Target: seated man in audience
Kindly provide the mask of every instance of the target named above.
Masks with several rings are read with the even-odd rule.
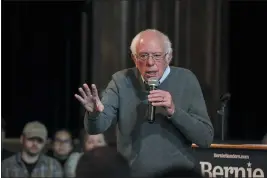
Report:
[[[15,154],[12,152],[11,152],[3,147],[3,142],[5,138],[5,128],[6,124],[3,118],[2,117],[1,127],[2,125],[1,130],[2,128],[1,133],[1,139],[2,143],[1,150],[2,148],[1,153],[1,159],[2,161],[7,158],[11,157],[11,156]]]
[[[109,147],[105,146],[106,147],[99,147],[92,150],[83,154],[79,160],[76,171],[76,178],[130,178],[130,169],[127,161],[121,154],[116,151],[116,148]]]
[[[62,168],[58,161],[50,157],[44,155],[42,152],[43,149],[47,140],[47,130],[45,126],[41,123],[37,121],[33,121],[26,124],[23,130],[23,132],[20,138],[20,141],[22,145],[22,150],[16,154],[6,159],[2,163],[2,177],[7,178],[27,178],[31,177],[34,178],[49,177],[58,178],[63,177],[63,173]]]
[[[71,153],[73,149],[73,144],[72,135],[69,131],[65,129],[61,129],[56,132],[54,136],[52,146],[52,150],[47,151],[47,155],[52,157],[59,161],[63,168],[66,161]]]
[[[81,134],[81,136],[80,140],[82,143],[82,151],[86,152],[90,151],[95,148],[105,146],[107,145],[103,134],[94,135],[90,135],[86,132],[83,130]],[[83,152],[74,152],[76,153],[72,153],[66,162],[64,167],[65,171],[64,170],[65,176],[66,177],[75,177],[75,173],[78,161],[83,154]]]

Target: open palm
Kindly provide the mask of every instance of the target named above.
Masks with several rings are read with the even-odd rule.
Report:
[[[102,112],[104,109],[104,107],[102,103],[99,98],[97,89],[95,85],[93,83],[91,87],[92,89],[92,93],[91,91],[87,84],[83,84],[83,88],[81,87],[78,89],[81,95],[75,94],[75,98],[82,104],[87,111],[91,113],[94,112]]]

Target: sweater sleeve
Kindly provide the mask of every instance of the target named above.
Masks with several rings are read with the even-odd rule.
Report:
[[[186,95],[190,102],[190,108],[186,111],[182,109],[177,105],[175,105],[175,113],[173,115],[170,119],[177,128],[183,133],[186,138],[196,144],[200,147],[209,147],[213,140],[214,134],[214,129],[209,117],[206,106],[205,102],[200,85],[197,79],[192,72],[187,81],[186,91],[187,93]],[[175,104],[175,100],[174,103]]]
[[[93,114],[89,114],[87,111],[85,114],[84,121],[84,125],[85,129],[88,133],[93,135],[96,134],[102,133],[108,129],[116,118],[117,118],[117,114],[119,103],[119,101],[118,90],[115,82],[113,78],[109,83],[106,89],[103,93],[103,95],[101,101],[103,103],[104,107],[104,111],[100,113]]]

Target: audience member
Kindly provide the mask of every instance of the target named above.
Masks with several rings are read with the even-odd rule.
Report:
[[[122,155],[117,152],[116,148],[113,148],[105,146],[106,147],[99,147],[92,150],[83,154],[79,160],[76,171],[76,178],[129,178],[130,176],[130,169],[127,161]]]
[[[9,158],[5,159],[2,163],[2,177],[6,178],[10,178],[10,177],[14,178],[43,177],[51,177],[55,178],[59,177],[63,177],[63,173],[62,168],[58,161],[50,157],[44,155],[42,152],[43,149],[47,140],[47,130],[45,126],[41,123],[37,121],[33,121],[26,124],[23,130],[23,132],[20,138],[20,141],[22,145],[22,150]]]
[[[59,130],[55,133],[52,144],[52,150],[49,150],[46,154],[54,158],[60,162],[62,166],[63,167],[70,154],[72,153],[73,148],[73,144],[72,135],[69,131],[65,129],[60,129],[62,130]]]
[[[65,171],[65,177],[75,177],[75,173],[78,161],[83,154],[83,152],[87,152],[90,151],[95,148],[107,145],[103,134],[94,135],[90,135],[86,132],[84,130],[81,132],[81,136],[80,140],[82,144],[82,152],[75,152],[70,155],[64,166]]]

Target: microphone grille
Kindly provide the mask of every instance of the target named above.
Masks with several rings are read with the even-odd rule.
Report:
[[[159,84],[159,82],[157,78],[149,78],[147,82],[148,85],[151,86],[156,86],[156,88]]]

